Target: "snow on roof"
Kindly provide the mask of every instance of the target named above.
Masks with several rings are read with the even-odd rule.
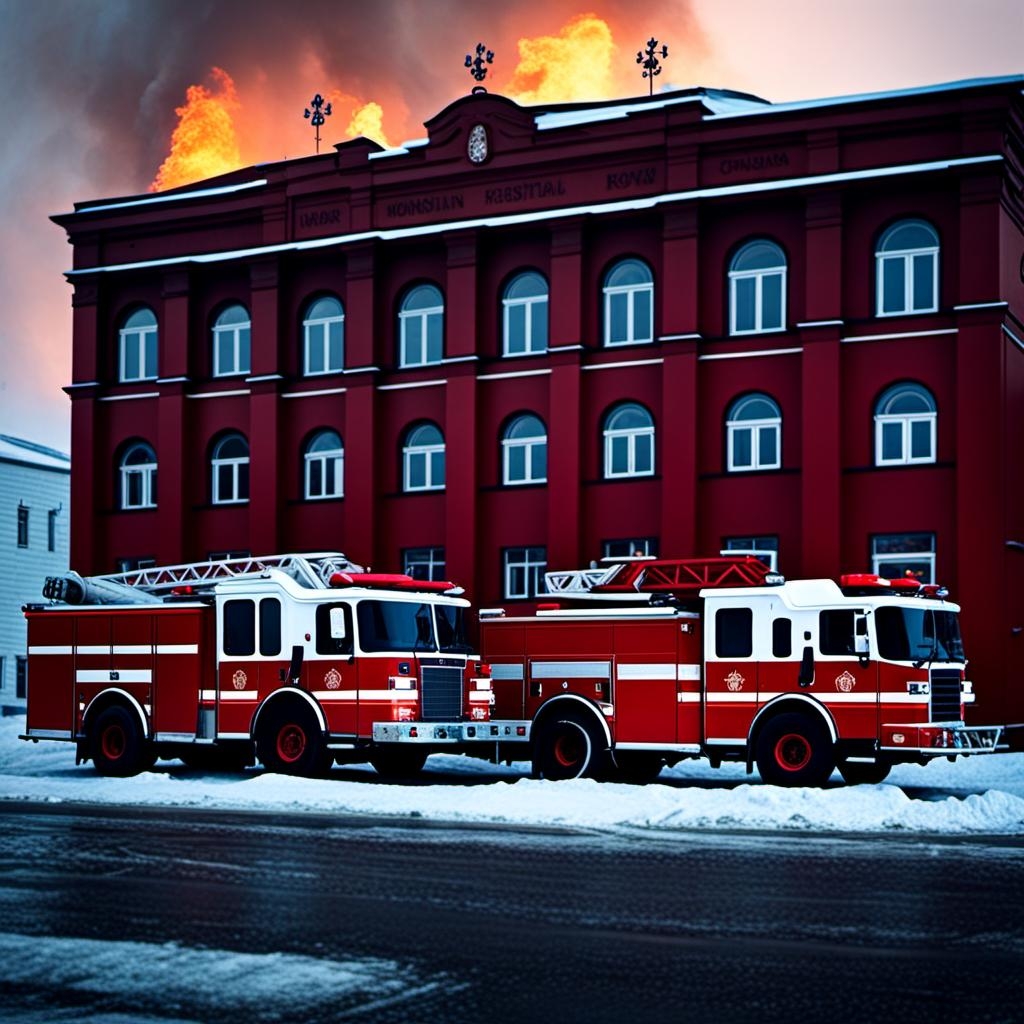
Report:
[[[58,470],[65,472],[70,472],[70,457],[63,452],[20,438],[0,433],[0,461],[24,463],[42,468]]]
[[[548,130],[575,125],[620,119],[633,114],[696,102],[700,102],[717,112],[735,111],[739,112],[771,106],[768,102],[757,97],[722,90],[703,89],[684,95],[670,95],[639,102],[627,101],[619,104],[550,111],[535,116],[535,124],[538,130]]]
[[[429,138],[420,138],[404,142],[398,147],[367,153],[367,160],[373,160],[387,158],[407,154],[411,149],[425,146],[429,144]]]
[[[172,194],[155,195],[142,198],[95,205],[79,205],[74,214],[87,213],[114,210],[126,208],[222,195],[264,186],[269,182],[266,178],[228,186],[221,186],[180,192]],[[73,214],[65,214],[61,216],[69,216]]]

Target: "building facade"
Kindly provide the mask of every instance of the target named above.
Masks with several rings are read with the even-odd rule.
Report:
[[[1020,446],[1024,365],[1024,206],[1021,199],[1022,77],[965,82],[886,94],[776,105],[742,94],[700,88],[626,101],[527,108],[483,91],[459,99],[426,123],[427,137],[391,151],[359,138],[320,156],[259,166],[166,194],[83,203],[57,218],[74,249],[72,564],[85,573],[227,553],[342,549],[357,562],[459,581],[481,606],[535,598],[545,569],[578,567],[604,555],[640,552],[682,557],[727,549],[767,551],[790,577],[872,570],[945,582],[962,604],[974,675],[986,685],[981,717],[1004,713],[1013,677],[1024,665],[1024,604],[1011,583],[1024,568]]]
[[[27,672],[26,623],[22,610],[23,605],[42,600],[42,587],[46,577],[66,572],[69,566],[70,461],[66,454],[17,437],[0,434],[0,562],[4,566],[0,578],[0,714],[24,713],[26,702]]]

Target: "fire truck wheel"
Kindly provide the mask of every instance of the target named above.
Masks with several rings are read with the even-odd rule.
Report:
[[[556,712],[545,719],[537,730],[533,755],[534,774],[541,778],[551,780],[569,780],[584,777],[593,777],[598,775],[604,761],[603,753],[605,744],[596,724],[578,712],[570,711],[561,713]]]
[[[882,762],[857,762],[843,761],[838,764],[838,769],[845,782],[850,785],[868,784],[873,785],[883,782],[889,774],[892,766]]]
[[[802,713],[780,714],[765,724],[756,744],[756,763],[762,778],[767,784],[783,786],[819,786],[825,783],[835,766],[835,757],[833,748],[824,724]]]
[[[371,755],[369,759],[372,766],[383,778],[396,779],[408,778],[416,775],[422,770],[428,755],[425,750],[410,748],[411,749],[380,750]]]
[[[313,713],[304,706],[296,704],[292,707],[276,711],[260,729],[256,743],[257,757],[269,772],[307,777],[322,774],[330,764],[329,752],[325,751],[321,731]]]
[[[642,785],[652,782],[659,776],[665,761],[661,755],[642,751],[616,751],[614,755],[616,769],[612,774],[612,780],[638,785]]]
[[[90,754],[97,772],[104,776],[127,777],[152,768],[156,760],[156,753],[152,746],[144,737],[137,718],[125,707],[115,705],[101,712],[89,732]]]

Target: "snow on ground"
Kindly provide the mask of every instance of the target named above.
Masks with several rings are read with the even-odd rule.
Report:
[[[1024,834],[1024,754],[977,756],[950,763],[942,759],[925,766],[898,766],[883,785],[849,787],[838,784],[826,789],[786,789],[765,785],[738,764],[715,770],[702,761],[688,761],[662,773],[661,784],[634,786],[583,780],[555,783],[530,779],[528,765],[496,766],[462,756],[436,755],[429,759],[423,785],[397,785],[376,781],[372,767],[352,766],[327,779],[296,779],[254,770],[232,774],[199,773],[172,761],[159,761],[155,770],[130,779],[101,778],[90,765],[74,766],[74,745],[60,742],[25,743],[17,738],[24,729],[23,717],[0,718],[0,799],[307,812],[414,817],[436,821],[502,823],[517,825],[646,830],[731,829],[954,834]],[[492,784],[467,786],[450,784],[452,773]],[[907,795],[927,789],[927,800]],[[353,781],[356,773],[367,772],[367,781]]]

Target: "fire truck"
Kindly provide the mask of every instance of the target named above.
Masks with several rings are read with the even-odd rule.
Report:
[[[385,777],[418,772],[430,751],[461,750],[489,741],[490,681],[464,639],[464,620],[469,603],[451,583],[417,581],[407,576],[368,573],[338,552],[202,562],[85,578],[73,573],[47,579],[43,594],[51,603],[27,605],[29,684],[25,739],[76,742],[79,762],[90,759],[102,775],[128,776],[152,767],[158,757],[179,757],[193,767],[243,767],[257,758],[270,770],[299,775],[317,775],[333,762],[368,761]],[[406,726],[398,743],[395,724]]]
[[[993,752],[1000,747],[1001,727],[967,727],[963,707],[974,700],[955,606],[942,587],[869,575],[787,581],[750,556],[684,560],[618,560],[589,570],[547,573],[548,592],[557,600],[528,615],[507,615],[500,609],[481,611],[480,652],[490,666],[494,700],[492,720],[527,723],[535,774],[552,779],[610,775],[641,782],[684,758],[705,757],[717,768],[724,761],[744,762],[771,785],[821,786],[836,768],[848,783],[882,782],[894,764]]]

